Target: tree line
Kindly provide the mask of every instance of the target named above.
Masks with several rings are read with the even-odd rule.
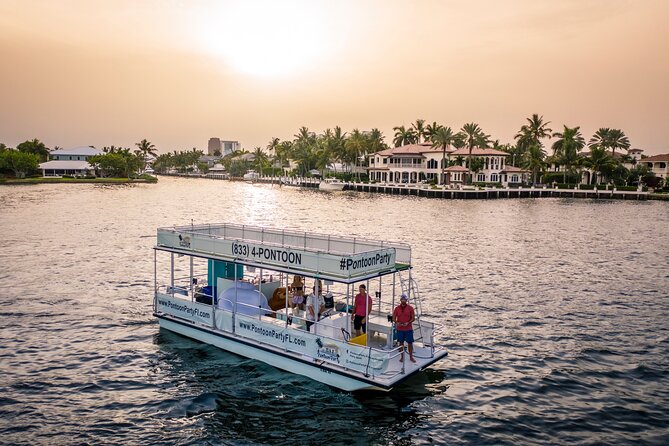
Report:
[[[560,175],[563,182],[580,182],[579,170],[584,168],[594,172],[590,182],[597,184],[608,181],[618,184],[634,183],[641,177],[645,183],[659,183],[647,166],[636,164],[636,160],[628,153],[631,147],[629,139],[621,129],[600,128],[592,135],[587,143],[579,126],[571,127],[564,125],[561,131],[553,131],[541,115],[532,114],[515,135],[513,143],[502,144],[499,140],[494,140],[475,122],[466,123],[458,130],[436,122],[428,123],[420,118],[407,127],[403,125],[394,127],[392,143],[396,147],[412,144],[427,144],[442,151],[442,178],[446,166],[457,164],[469,168],[468,183],[472,182],[474,174],[483,168],[483,160],[473,156],[473,148],[490,148],[506,152],[510,155],[507,164],[531,171],[533,184],[543,180],[557,181]],[[318,135],[302,126],[292,140],[282,141],[277,138],[272,138],[266,148],[268,153],[284,164],[287,159],[291,159],[297,163],[301,172],[314,168],[321,170],[330,163],[338,161],[349,165],[367,161],[366,155],[388,148],[381,133],[377,128],[365,133],[355,129],[349,135],[336,126],[333,130],[328,129]],[[446,157],[451,148],[468,150],[466,156],[447,161]],[[560,172],[554,175],[548,172],[550,166],[560,166]],[[553,153],[547,154],[545,141],[552,139],[549,150]],[[633,165],[630,170],[624,164]],[[588,153],[581,153],[588,147]]]
[[[154,144],[144,139],[134,145],[138,148],[134,150],[127,148],[113,146],[103,147],[103,154],[91,156],[87,160],[95,170],[96,176],[103,177],[131,177],[140,174],[146,167],[149,158],[157,155]],[[48,160],[50,155],[51,151],[45,144],[37,139],[32,139],[19,144],[14,148],[7,147],[4,143],[0,143],[0,172],[10,173],[19,178],[39,173],[39,164]],[[57,146],[53,150],[61,149]]]
[[[428,123],[420,118],[408,126],[395,126],[392,141],[394,147],[412,144],[427,144],[442,151],[441,176],[449,165],[463,165],[470,170],[466,181],[472,183],[474,174],[483,168],[484,160],[473,155],[475,148],[490,148],[506,152],[510,155],[507,164],[528,170],[532,175],[532,182],[545,181],[580,182],[579,170],[585,168],[594,172],[590,182],[598,184],[605,181],[621,184],[633,183],[641,177],[645,183],[659,182],[645,165],[636,165],[636,160],[627,153],[631,146],[628,138],[621,129],[600,128],[591,137],[587,143],[579,126],[571,127],[564,125],[561,131],[553,131],[548,120],[537,114],[532,114],[515,135],[513,143],[501,143],[490,136],[475,122],[466,123],[458,130],[436,122]],[[321,171],[333,163],[342,163],[348,170],[357,165],[367,165],[367,155],[389,148],[381,131],[377,129],[366,131],[355,129],[348,133],[338,126],[318,134],[303,126],[288,141],[273,137],[264,149],[256,146],[252,152],[244,150],[228,155],[221,160],[227,171],[234,175],[239,175],[249,168],[265,171],[273,166],[286,166],[289,159],[297,164],[297,174],[303,175],[313,169]],[[451,148],[468,150],[466,156],[447,160],[447,155]],[[256,156],[253,162],[239,160],[238,154],[252,153]],[[552,173],[548,171],[551,166],[559,166],[560,173]],[[552,138],[552,142],[547,152],[545,143]],[[630,170],[624,164],[633,165]],[[587,148],[588,154],[581,153]]]
[[[394,127],[392,142],[395,147],[411,144],[428,144],[442,151],[442,178],[446,166],[456,164],[469,168],[467,181],[471,184],[474,174],[483,168],[483,160],[473,156],[473,148],[490,148],[504,151],[510,155],[507,164],[531,171],[533,183],[556,181],[560,175],[563,183],[579,182],[579,170],[586,168],[593,173],[591,182],[597,184],[607,181],[617,184],[633,183],[641,177],[645,183],[659,183],[647,166],[636,164],[636,160],[629,155],[630,140],[621,129],[600,128],[586,141],[579,126],[571,127],[564,125],[561,131],[553,131],[542,116],[533,113],[519,129],[512,143],[503,144],[493,139],[475,122],[466,123],[459,130],[434,122],[426,124],[426,120],[418,119],[407,127],[403,125]],[[255,147],[252,152],[241,150],[222,157],[221,162],[232,176],[241,176],[247,169],[254,168],[263,173],[281,171],[291,159],[297,166],[295,173],[303,176],[313,169],[323,171],[334,163],[340,163],[350,172],[354,166],[367,164],[367,155],[389,148],[381,131],[377,129],[344,131],[338,126],[316,133],[303,126],[288,141],[272,137],[265,148]],[[207,164],[199,161],[204,153],[196,148],[157,155],[154,145],[144,139],[135,145],[138,149],[119,148],[112,146],[103,148],[104,154],[90,158],[98,174],[104,176],[130,176],[145,168],[149,156],[154,157],[153,168],[160,173],[176,170],[182,172],[207,170]],[[0,144],[0,168],[14,172],[15,176],[37,170],[37,164],[48,159],[49,150],[39,140],[35,139],[19,144],[15,150]],[[448,162],[446,157],[451,148],[467,148],[467,155]],[[550,166],[560,166],[560,173],[548,172]],[[543,144],[552,139],[550,156]],[[253,153],[252,161],[238,155]],[[586,154],[582,153],[586,146],[590,151]],[[633,165],[630,170],[624,164]]]

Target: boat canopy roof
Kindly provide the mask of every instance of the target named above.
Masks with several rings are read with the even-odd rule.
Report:
[[[346,283],[350,283],[411,268],[411,249],[409,245],[400,243],[281,229],[225,223],[181,226],[157,229],[157,249],[274,270],[300,274]]]

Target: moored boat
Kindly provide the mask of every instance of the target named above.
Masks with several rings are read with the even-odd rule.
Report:
[[[246,181],[250,181],[252,182],[258,180],[259,176],[258,172],[257,172],[254,170],[249,170],[243,175],[243,179]]]
[[[327,178],[319,183],[319,189],[327,191],[339,191],[343,190],[346,184],[343,182],[335,178]]]
[[[414,374],[446,356],[448,352],[435,341],[439,326],[423,318],[417,286],[412,276],[411,248],[404,244],[269,228],[222,223],[158,229],[154,260],[155,268],[154,314],[158,319],[161,327],[249,358],[255,359],[347,391],[366,389],[390,390]],[[397,328],[391,317],[403,293],[415,309],[414,334],[414,363],[395,344]],[[367,333],[354,336],[351,311],[355,292],[362,283],[370,292],[371,308],[365,298]],[[308,316],[304,306],[304,297],[311,290],[313,300],[324,301],[317,316]],[[168,268],[158,268],[158,257],[169,259]],[[201,286],[206,276],[207,286]]]

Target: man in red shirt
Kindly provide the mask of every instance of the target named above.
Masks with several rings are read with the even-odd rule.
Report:
[[[395,324],[397,332],[397,340],[401,347],[400,362],[403,362],[404,354],[404,342],[407,341],[409,355],[411,362],[415,363],[416,361],[413,355],[413,344],[414,340],[413,333],[413,326],[412,324],[415,320],[415,312],[412,306],[407,303],[407,296],[403,293],[400,299],[400,304],[395,309],[393,313],[393,320]]]
[[[362,329],[362,333],[366,333],[366,325],[367,317],[371,311],[373,303],[372,298],[366,292],[366,286],[362,283],[359,287],[359,293],[355,296],[354,303],[354,310],[352,315],[356,336],[360,336],[361,334],[360,330]]]

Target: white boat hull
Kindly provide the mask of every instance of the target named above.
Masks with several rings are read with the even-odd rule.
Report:
[[[159,322],[161,327],[182,335],[242,356],[260,361],[289,372],[306,376],[319,382],[348,391],[354,391],[366,389],[381,390],[389,390],[374,385],[370,382],[356,379],[337,373],[326,368],[315,364],[309,365],[314,362],[312,358],[302,358],[298,355],[285,352],[273,352],[268,348],[260,348],[245,342],[238,338],[228,337],[206,329],[202,327],[197,327],[189,323],[181,323],[160,317]]]
[[[324,181],[319,183],[319,188],[320,190],[329,191],[341,191],[344,189],[345,185],[344,183],[336,182],[326,182]]]

